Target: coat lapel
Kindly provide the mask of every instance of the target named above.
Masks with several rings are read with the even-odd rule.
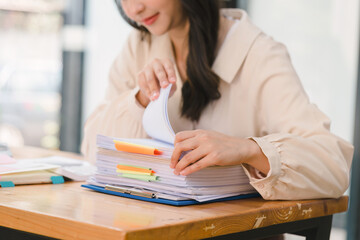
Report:
[[[222,15],[229,16],[240,21],[233,25],[225,39],[221,47],[212,67],[213,70],[220,78],[230,84],[238,71],[242,65],[252,45],[257,37],[262,31],[252,24],[251,24],[249,19],[245,11],[241,10],[233,9],[222,9]]]

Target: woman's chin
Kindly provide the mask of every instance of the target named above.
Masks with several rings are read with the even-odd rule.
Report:
[[[153,35],[158,36],[160,36],[166,33],[167,31],[160,29],[148,27],[146,27],[149,32]]]

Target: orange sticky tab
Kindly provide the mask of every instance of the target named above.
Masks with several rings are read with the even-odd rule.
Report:
[[[131,153],[135,153],[151,155],[161,155],[162,153],[162,151],[152,147],[146,146],[130,143],[114,140],[113,140],[115,144],[115,148],[119,151],[123,151]]]
[[[130,171],[144,173],[149,173],[151,174],[156,173],[152,170],[143,168],[138,167],[140,168],[134,166],[120,165],[121,164],[117,165],[117,169],[119,170]]]

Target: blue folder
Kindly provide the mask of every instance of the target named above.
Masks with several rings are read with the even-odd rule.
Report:
[[[139,196],[113,191],[107,190],[103,187],[100,187],[95,185],[87,184],[86,184],[81,185],[81,186],[89,189],[108,194],[139,200],[150,202],[158,203],[176,206],[182,206],[198,204],[210,203],[215,202],[219,202],[231,200],[243,199],[248,198],[258,197],[260,196],[258,193],[246,194],[235,196],[218,199],[203,202],[199,202],[195,200],[171,200],[159,198],[150,198]]]

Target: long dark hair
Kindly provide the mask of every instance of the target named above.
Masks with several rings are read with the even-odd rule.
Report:
[[[189,39],[189,52],[186,63],[186,71],[188,79],[184,83],[182,89],[182,103],[181,114],[187,118],[197,122],[200,118],[201,114],[207,105],[212,101],[220,98],[221,96],[219,89],[220,78],[212,71],[211,67],[215,59],[215,52],[217,47],[220,15],[219,11],[220,5],[219,0],[180,0],[184,11],[190,22]],[[121,0],[115,0],[121,15],[130,25],[142,32],[143,36],[149,33],[147,29],[128,18],[124,12],[121,5]]]

